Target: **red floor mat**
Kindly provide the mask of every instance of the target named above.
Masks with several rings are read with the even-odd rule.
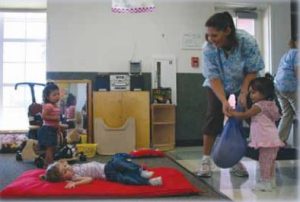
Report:
[[[142,197],[154,197],[163,196],[184,195],[188,195],[201,193],[201,191],[193,186],[184,176],[181,172],[173,168],[160,167],[151,169],[151,170],[155,171],[155,176],[162,176],[163,182],[163,186],[142,186],[126,185],[118,183],[110,182],[103,180],[95,180],[89,184],[81,185],[73,189],[64,189],[66,182],[52,183],[46,182],[39,179],[39,175],[43,173],[44,169],[37,169],[26,171],[14,181],[3,189],[0,194],[0,198],[122,198],[122,197],[126,198],[131,197],[135,198]]]

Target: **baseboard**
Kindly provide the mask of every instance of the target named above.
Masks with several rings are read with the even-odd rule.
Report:
[[[202,146],[203,144],[203,140],[201,139],[194,139],[190,140],[177,140],[176,142],[176,146]]]
[[[280,150],[278,152],[276,160],[297,160],[298,158],[298,150],[295,148],[280,148]],[[254,149],[249,147],[248,146],[247,151],[245,156],[255,160],[258,160],[259,152],[257,149]]]

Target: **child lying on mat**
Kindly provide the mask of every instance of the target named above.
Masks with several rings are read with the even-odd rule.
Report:
[[[70,189],[76,187],[77,185],[90,183],[94,179],[105,179],[109,181],[117,182],[125,184],[136,185],[148,185],[157,186],[162,185],[162,177],[157,177],[151,178],[155,173],[152,171],[145,170],[140,166],[127,159],[130,158],[130,155],[123,153],[119,153],[114,155],[110,161],[106,164],[94,161],[86,163],[80,164],[69,165],[67,161],[63,160],[60,160],[49,165],[46,170],[45,175],[41,175],[41,179],[51,182],[67,181],[66,189]]]

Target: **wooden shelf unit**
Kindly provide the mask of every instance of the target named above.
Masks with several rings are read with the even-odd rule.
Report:
[[[129,116],[135,118],[136,132],[136,148],[150,148],[150,112],[149,107],[150,103],[149,92],[145,91],[118,91],[96,92],[96,90],[93,94],[93,113],[94,119],[98,118],[98,117],[102,118],[109,127],[114,127],[116,128],[122,126]]]
[[[164,151],[174,149],[175,145],[175,125],[176,121],[175,110],[175,105],[169,104],[152,104],[151,107],[151,144],[153,148],[157,148]]]

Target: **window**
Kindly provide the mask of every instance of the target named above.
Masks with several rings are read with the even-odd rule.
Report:
[[[29,13],[15,12],[0,12],[0,71],[1,75],[0,82],[0,130],[28,130],[28,125],[27,108],[32,102],[30,89],[28,85],[21,85],[15,90],[15,84],[19,82],[26,82],[45,83],[46,79],[46,12],[33,12]],[[42,87],[35,86],[35,96],[38,103],[42,103]]]
[[[265,69],[261,71],[272,72],[272,66],[270,58],[271,58],[271,52],[269,38],[269,27],[267,23],[269,17],[270,19],[268,8],[244,7],[246,8],[240,7],[221,6],[215,8],[216,12],[221,12],[228,11],[232,16],[237,29],[242,29],[246,31],[255,37],[260,48],[265,64]]]
[[[226,11],[230,13],[233,18],[235,25],[237,29],[242,29],[246,31],[252,35],[258,40],[260,40],[260,30],[258,24],[260,24],[260,20],[261,20],[259,15],[260,11],[259,12],[256,8],[252,8],[249,10],[241,8],[227,8],[217,7],[216,10],[216,12],[222,12]]]
[[[235,19],[236,23],[236,27],[239,29],[242,29],[246,31],[252,35],[253,36],[255,36],[255,19],[243,19],[236,17]]]

